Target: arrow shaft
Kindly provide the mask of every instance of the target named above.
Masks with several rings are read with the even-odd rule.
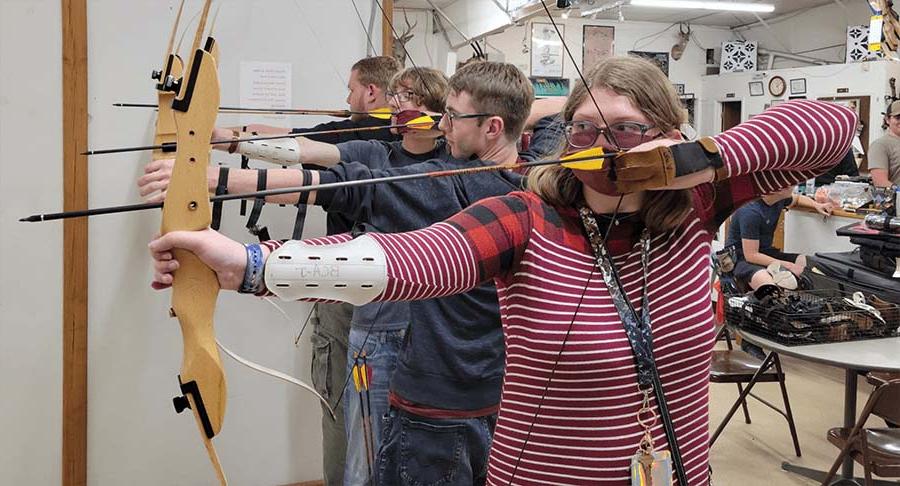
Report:
[[[611,158],[619,154],[604,154],[578,158],[570,158],[563,160],[549,160],[520,163],[511,163],[427,172],[329,183],[266,190],[247,193],[218,195],[209,198],[210,202],[263,198],[272,196],[324,190],[331,190],[344,188],[431,178],[437,178],[494,171],[530,168],[542,166],[573,163],[591,160]],[[21,222],[40,222],[138,211],[163,208],[163,203],[143,203],[82,210],[33,215],[19,220]]]
[[[430,122],[364,127],[316,131],[301,133],[294,133],[279,135],[211,141],[209,145],[219,145],[244,142],[274,140],[278,139],[304,137],[304,136],[347,133],[356,132],[363,132],[388,129],[423,127],[436,124],[432,121]],[[85,152],[81,155],[101,155],[142,151],[158,150],[173,151],[177,148],[177,144],[167,144],[130,147],[122,148],[94,150]]]
[[[224,106],[221,106],[217,109],[222,113],[272,114],[295,115],[322,115],[347,118],[352,115],[386,115],[390,113],[358,111],[291,108],[255,108]],[[113,106],[117,107],[158,109],[158,105],[150,103],[114,103]]]

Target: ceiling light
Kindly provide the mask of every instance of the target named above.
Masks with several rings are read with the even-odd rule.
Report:
[[[770,13],[774,11],[774,5],[770,4],[763,4],[732,2],[716,1],[704,1],[698,0],[694,1],[682,0],[631,0],[629,5],[644,7],[671,8],[717,10],[751,12]]]

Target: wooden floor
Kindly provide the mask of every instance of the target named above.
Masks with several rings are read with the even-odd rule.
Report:
[[[783,417],[762,404],[751,399],[749,403],[752,424],[745,424],[740,409],[711,450],[711,463],[714,471],[713,484],[717,486],[728,485],[804,486],[818,483],[781,470],[781,463],[786,460],[802,466],[824,470],[829,468],[839,451],[826,440],[825,435],[829,428],[841,425],[843,418],[844,370],[782,356],[788,391],[797,427],[803,458],[795,457],[787,424]],[[733,384],[711,384],[710,423],[713,431],[737,397],[737,387]],[[754,389],[756,393],[777,406],[782,403],[778,383],[761,383]],[[858,392],[858,409],[861,410],[872,388],[860,376]],[[884,426],[883,422],[872,420],[873,426]],[[856,465],[857,476],[862,476],[861,468]]]

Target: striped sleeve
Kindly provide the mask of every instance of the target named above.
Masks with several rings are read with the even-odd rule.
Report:
[[[503,276],[513,268],[523,255],[531,227],[527,203],[521,197],[504,196],[482,200],[447,220],[416,231],[392,234],[382,233],[368,233],[385,251],[387,266],[387,284],[384,292],[375,300],[394,301],[423,300],[467,292],[482,282]],[[304,240],[306,244],[321,245],[345,242],[353,238],[348,234]],[[283,242],[269,241],[261,243],[274,252]]]
[[[528,204],[515,194],[481,200],[445,221],[421,230],[397,234],[371,234],[385,250],[388,266],[388,285],[379,300],[421,300],[463,293],[486,281],[505,276],[520,261],[527,243],[531,227]]]
[[[393,234],[379,233],[365,233],[378,243],[385,253],[387,269],[386,290],[373,301],[398,301],[423,300],[466,292],[480,283],[474,255],[470,246],[459,230],[445,221],[417,231]],[[350,233],[303,240],[305,244],[319,246],[343,243],[354,239]],[[275,251],[283,245],[286,241],[271,240],[260,243],[271,251]],[[307,298],[303,301],[322,302],[337,302],[332,300]],[[266,289],[259,296],[273,295],[270,290]]]
[[[694,195],[701,200],[695,206],[708,209],[699,211],[710,227],[717,227],[738,207],[760,196],[801,182],[826,172],[846,155],[857,127],[857,116],[852,110],[832,103],[810,100],[796,100],[781,104],[714,137],[722,156],[726,177],[714,184],[697,187]]]

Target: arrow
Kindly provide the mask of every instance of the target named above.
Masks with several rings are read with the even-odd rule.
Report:
[[[362,186],[384,183],[462,175],[504,170],[517,170],[550,165],[557,165],[578,170],[602,170],[605,159],[617,157],[620,153],[604,153],[601,147],[595,147],[560,159],[519,163],[510,163],[410,174],[374,178],[268,190],[237,194],[227,194],[210,197],[209,202],[262,198],[279,195]],[[162,208],[164,203],[139,203],[134,204],[55,213],[37,214],[19,219],[20,222],[38,222],[130,212]]]

